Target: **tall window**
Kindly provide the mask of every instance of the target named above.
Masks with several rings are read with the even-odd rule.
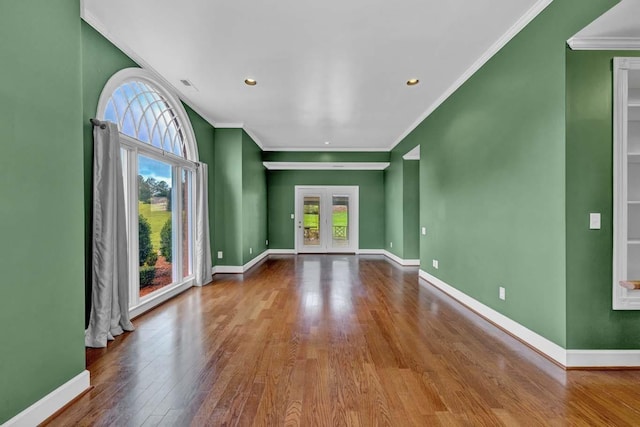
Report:
[[[115,74],[105,86],[99,102],[98,117],[116,123],[120,132],[126,199],[127,223],[131,258],[129,268],[132,286],[130,298],[132,308],[160,294],[168,291],[193,279],[193,247],[194,179],[197,151],[190,123],[180,101],[153,79],[150,74],[140,69],[126,69]]]

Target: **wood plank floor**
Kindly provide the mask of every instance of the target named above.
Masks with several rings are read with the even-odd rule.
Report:
[[[565,371],[467,310],[431,286],[418,284],[417,268],[403,268],[376,256],[303,255],[273,257],[244,275],[217,275],[211,285],[193,289],[133,321],[138,330],[118,338],[105,349],[87,349],[87,365],[94,388],[48,424],[52,426],[90,425],[121,426],[223,426],[227,425],[290,426],[371,426],[504,425],[508,426],[615,425],[640,425],[640,371]]]

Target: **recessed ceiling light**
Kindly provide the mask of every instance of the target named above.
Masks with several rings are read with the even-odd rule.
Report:
[[[329,145],[331,143],[329,141],[325,141],[324,143],[325,145]]]
[[[419,80],[414,78],[412,79],[410,79],[405,83],[409,86],[413,86],[418,84],[419,82]]]
[[[246,78],[244,81],[246,85],[253,86],[255,86],[257,83],[257,81],[253,79],[249,78]]]

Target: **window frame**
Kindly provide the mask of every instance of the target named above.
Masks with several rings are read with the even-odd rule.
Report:
[[[196,163],[198,159],[198,152],[192,125],[180,99],[165,87],[148,71],[137,68],[129,68],[118,71],[105,84],[99,99],[96,117],[104,119],[107,105],[114,92],[123,85],[132,81],[139,81],[147,85],[161,96],[173,112],[183,134],[185,158],[155,146],[150,142],[141,141],[129,135],[119,132],[121,149],[123,156],[123,172],[125,184],[125,205],[127,220],[128,247],[130,255],[128,269],[130,280],[129,296],[129,310],[132,317],[141,314],[193,285],[195,281],[194,267],[195,247],[195,185]],[[172,266],[172,283],[141,298],[139,284],[138,237],[138,158],[139,154],[169,164],[172,169],[172,227],[173,231],[172,246],[173,259]],[[182,248],[182,194],[182,171],[190,171],[190,199],[188,208],[191,213],[190,226],[191,273],[183,277]]]

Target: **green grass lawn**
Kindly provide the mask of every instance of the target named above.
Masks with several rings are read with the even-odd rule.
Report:
[[[347,226],[348,224],[348,214],[345,210],[341,212],[333,212],[333,225],[336,226]]]
[[[315,214],[304,214],[304,227],[307,228],[318,228],[318,221],[319,215]]]
[[[160,232],[163,226],[171,216],[171,212],[167,211],[151,211],[151,205],[139,201],[139,214],[146,218],[150,225],[151,229],[151,242],[155,251],[160,250]]]
[[[333,212],[333,226],[348,226],[348,213],[344,211],[342,212]],[[304,228],[318,228],[318,221],[319,215],[315,214],[304,214]]]

